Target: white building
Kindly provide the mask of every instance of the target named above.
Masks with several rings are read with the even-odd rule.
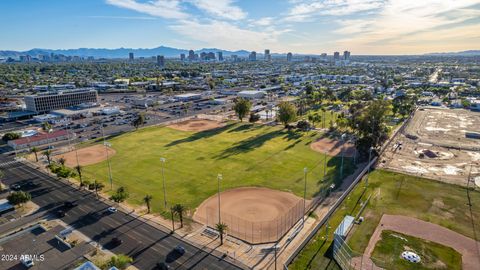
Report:
[[[246,91],[241,91],[237,94],[239,98],[240,97],[247,99],[261,99],[265,97],[266,93],[267,92],[262,91],[252,90],[244,90]]]
[[[176,95],[174,96],[177,101],[189,101],[201,99],[202,95],[198,93],[185,93],[187,94],[182,94]]]

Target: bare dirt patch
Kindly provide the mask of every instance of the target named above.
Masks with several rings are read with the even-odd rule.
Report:
[[[228,224],[228,234],[235,237],[251,243],[263,243],[275,241],[279,238],[301,219],[303,210],[303,200],[291,193],[264,188],[249,187],[247,188],[238,188],[225,191],[220,194],[221,206],[221,222]],[[218,222],[218,196],[214,195],[203,202],[197,209],[193,217],[194,220],[213,228]]]
[[[336,156],[341,155],[342,151],[346,157],[353,157],[355,153],[355,148],[353,144],[348,142],[346,143],[330,138],[321,138],[315,142],[310,145],[311,149],[318,152],[322,153],[326,153],[330,156]]]
[[[95,164],[103,161],[107,159],[107,154],[105,148],[105,146],[101,145],[96,145],[88,147],[79,149],[76,151],[72,151],[58,155],[53,158],[57,159],[64,158],[66,161],[65,165],[72,168],[77,166],[77,152],[78,154],[78,161],[81,166],[85,166]],[[108,156],[111,158],[116,153],[114,149],[108,147]]]
[[[205,119],[194,119],[192,120],[188,120],[168,125],[168,127],[178,130],[183,131],[202,131],[209,130],[217,128],[224,126],[224,124],[218,121]]]

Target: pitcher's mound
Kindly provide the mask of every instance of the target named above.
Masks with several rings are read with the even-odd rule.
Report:
[[[326,153],[330,156],[334,156],[341,155],[342,151],[344,151],[344,155],[347,157],[353,157],[355,153],[355,148],[354,144],[348,142],[344,143],[340,141],[329,138],[321,138],[315,142],[310,145],[312,150],[322,153]]]
[[[194,119],[192,120],[188,120],[168,125],[168,127],[178,130],[185,131],[203,131],[218,128],[223,126],[225,125],[218,121],[203,119]]]
[[[288,231],[297,222],[302,218],[303,206],[303,200],[291,193],[274,190],[266,188],[246,187],[248,188],[238,188],[222,192],[220,196],[221,206],[221,222],[227,224],[228,228],[228,234],[235,237],[243,240],[249,243],[264,243],[276,241]],[[218,222],[218,196],[214,195],[203,202],[197,209],[193,217],[195,221],[205,224],[213,229]]]
[[[81,166],[85,166],[95,164],[103,161],[107,159],[107,155],[106,153],[105,146],[101,145],[95,145],[89,147],[78,149],[76,153],[76,151],[72,151],[59,155],[55,156],[56,159],[64,158],[66,160],[65,165],[72,168],[77,166],[77,153],[78,155],[78,162]],[[111,158],[116,153],[114,149],[108,147],[108,156]]]

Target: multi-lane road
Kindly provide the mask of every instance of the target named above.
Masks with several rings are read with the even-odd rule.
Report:
[[[0,168],[5,174],[3,183],[10,185],[17,183],[31,183],[22,187],[22,189],[31,193],[33,202],[41,207],[36,214],[0,225],[0,234],[13,228],[21,226],[35,219],[54,216],[65,201],[75,201],[77,205],[69,210],[61,220],[99,244],[117,254],[121,253],[126,254],[134,258],[133,265],[140,269],[153,269],[158,262],[169,261],[172,269],[243,269],[216,256],[210,251],[192,246],[166,230],[164,231],[126,213],[119,211],[115,213],[110,213],[106,210],[110,205],[96,199],[94,194],[69,185],[21,162],[13,162],[5,156],[0,156]],[[178,245],[182,245],[186,249],[186,253],[181,256],[171,251]],[[115,246],[111,245],[111,240],[115,237],[122,239],[122,244]]]

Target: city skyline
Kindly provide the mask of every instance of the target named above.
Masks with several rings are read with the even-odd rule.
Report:
[[[25,51],[33,48],[56,49],[97,48],[152,48],[162,46],[186,49],[217,48],[225,50],[245,50],[261,52],[268,47],[274,53],[322,54],[346,49],[357,54],[371,54],[391,55],[475,50],[474,44],[480,44],[480,37],[477,32],[480,25],[480,0],[444,1],[385,1],[371,0],[315,1],[311,0],[265,1],[258,3],[254,1],[208,0],[157,0],[151,1],[129,0],[92,0],[69,2],[56,0],[48,1],[23,1],[1,1],[0,8],[6,11],[0,20],[0,29],[4,34],[0,50],[12,50]],[[34,24],[30,23],[32,18],[37,18]]]

